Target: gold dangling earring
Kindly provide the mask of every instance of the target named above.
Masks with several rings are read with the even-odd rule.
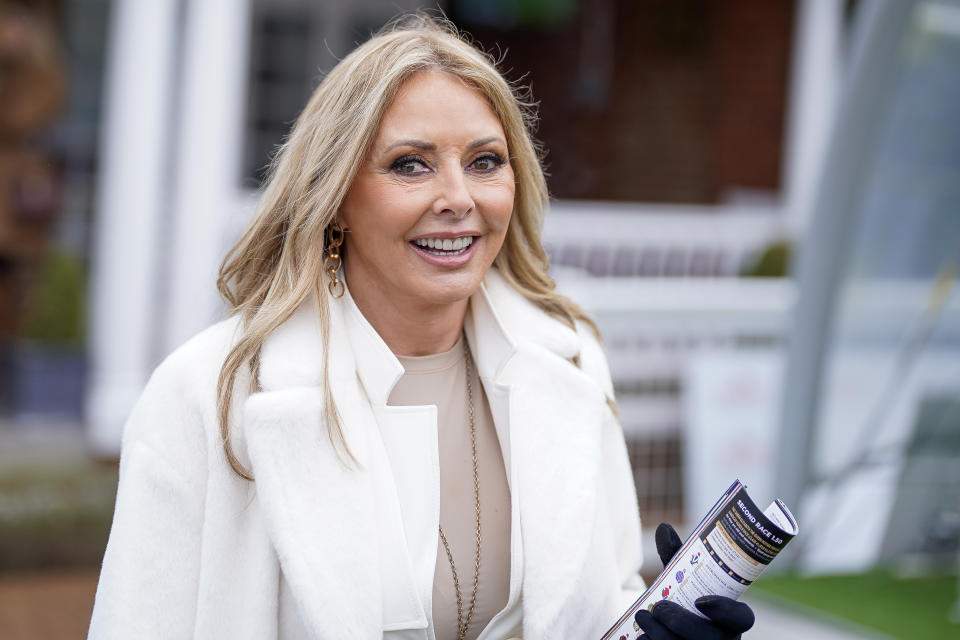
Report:
[[[331,295],[335,298],[339,298],[343,296],[345,289],[344,283],[338,278],[338,272],[342,263],[342,259],[340,253],[340,247],[344,240],[344,231],[337,221],[333,221],[328,228],[327,233],[327,242],[326,255],[324,267],[328,275],[329,279],[328,288]]]

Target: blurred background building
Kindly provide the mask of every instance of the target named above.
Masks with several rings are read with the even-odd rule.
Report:
[[[956,0],[493,0],[446,0],[438,6],[497,59],[510,80],[529,85],[539,104],[552,204],[544,237],[559,287],[594,313],[604,334],[646,526],[665,521],[692,525],[735,476],[752,486],[759,503],[782,494],[808,533],[793,551],[792,562],[812,572],[857,571],[892,562],[932,568],[955,560],[960,542],[960,298],[955,287],[960,249],[960,7]],[[0,403],[6,428],[43,430],[51,422],[69,425],[100,458],[116,457],[123,421],[155,365],[185,339],[225,315],[214,286],[218,264],[251,216],[268,160],[325,70],[397,12],[439,5],[413,0],[51,0],[45,3],[5,1],[0,4]]]

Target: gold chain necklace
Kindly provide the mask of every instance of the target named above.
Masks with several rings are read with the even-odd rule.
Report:
[[[479,491],[478,457],[477,452],[476,431],[472,387],[472,374],[473,366],[468,344],[465,335],[463,340],[465,357],[466,373],[466,387],[468,403],[473,463],[474,491],[476,518],[476,539],[475,572],[470,606],[465,621],[463,615],[463,605],[459,579],[454,560],[448,543],[441,526],[439,528],[439,535],[445,550],[452,571],[457,601],[458,629],[458,640],[464,640],[471,622],[475,609],[478,590],[481,552],[481,513]]]

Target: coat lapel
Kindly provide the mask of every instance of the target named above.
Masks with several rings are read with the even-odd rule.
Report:
[[[267,530],[306,627],[314,637],[321,638],[324,630],[340,629],[351,638],[378,638],[382,613],[380,600],[371,596],[379,592],[378,572],[369,555],[377,543],[372,515],[372,489],[367,474],[346,472],[319,421],[323,406],[319,389],[303,388],[257,393],[246,402],[244,420],[252,469],[256,479],[256,492],[267,520]]]
[[[332,444],[326,430],[322,386],[322,344],[315,299],[308,299],[289,320],[267,337],[261,356],[261,392],[252,395],[244,404],[244,432],[257,492],[267,521],[267,529],[306,629],[316,638],[380,638],[387,628],[426,628],[426,619],[413,587],[393,488],[377,470],[386,464],[370,405],[358,380],[353,355],[346,340],[331,341],[329,358],[331,391],[336,400],[347,443],[358,463],[347,463]],[[342,335],[342,310],[331,304],[331,331]]]
[[[604,574],[592,565],[598,506],[602,411],[608,411],[601,391],[585,376],[551,352],[532,346],[522,347],[504,377],[511,385],[510,406],[511,439],[517,460],[517,478],[524,552],[523,607],[525,637],[550,637],[560,628],[569,634],[578,629],[595,629],[601,627],[607,612],[596,604],[605,594],[605,586],[594,581]]]
[[[507,393],[509,408],[509,451],[515,471],[513,499],[520,501],[521,529],[523,544],[523,596],[524,638],[554,637],[559,630],[578,638],[577,630],[593,630],[608,624],[609,612],[599,605],[609,593],[611,587],[603,576],[616,575],[594,565],[603,560],[591,555],[598,534],[600,482],[601,427],[609,412],[602,389],[569,361],[580,355],[580,340],[574,330],[560,322],[544,316],[543,312],[513,290],[493,269],[487,276],[485,297],[473,299],[471,323],[478,333],[476,341],[490,345],[497,333],[511,342],[509,357],[494,367],[484,362],[483,347],[478,355],[478,368],[493,375],[497,386]]]

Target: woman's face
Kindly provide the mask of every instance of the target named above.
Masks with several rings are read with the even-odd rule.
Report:
[[[504,242],[514,202],[514,177],[504,131],[498,118],[483,95],[450,74],[426,70],[408,78],[384,116],[368,157],[360,168],[340,210],[339,221],[347,229],[345,263],[347,283],[359,305],[377,304],[393,312],[415,311],[465,301],[478,287]]]

